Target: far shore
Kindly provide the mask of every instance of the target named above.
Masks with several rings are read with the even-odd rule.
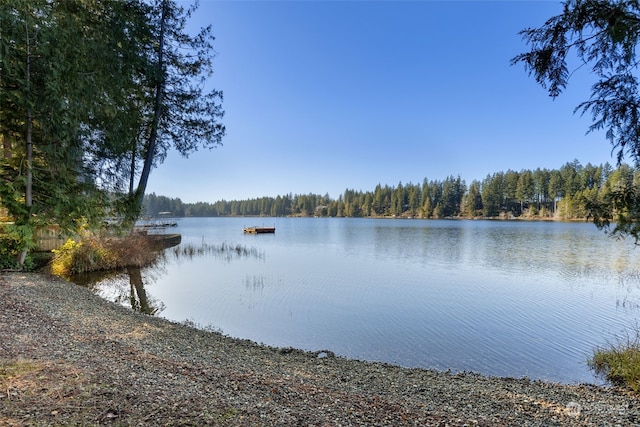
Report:
[[[355,216],[351,217],[343,216],[337,216],[333,217],[327,216],[318,216],[297,214],[299,215],[291,215],[276,217],[265,215],[237,215],[215,216],[176,216],[171,218],[177,219],[186,218],[307,218],[350,219],[383,219],[406,220],[424,220],[428,221],[449,220],[466,220],[489,221],[530,221],[567,222],[591,222],[590,218],[558,218],[546,216],[531,216],[527,215],[515,216],[509,216],[505,215],[488,217],[450,217],[426,218],[418,216],[402,215],[404,216],[382,216],[378,215],[372,216]]]

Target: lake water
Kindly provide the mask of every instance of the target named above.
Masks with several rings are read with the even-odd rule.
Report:
[[[176,321],[188,320],[200,326],[221,330],[224,334],[276,346],[332,351],[341,356],[408,366],[557,381],[566,383],[599,382],[585,364],[594,347],[608,344],[635,327],[640,308],[640,252],[631,241],[612,240],[589,223],[499,221],[301,218],[188,218],[178,220],[176,231],[183,235],[181,246],[228,243],[252,250],[247,256],[236,256],[234,251],[192,257],[169,257],[161,266],[142,271],[143,288],[152,306],[159,309],[158,315]],[[129,278],[124,276],[99,282],[94,288],[105,297],[131,306]],[[243,226],[277,226],[276,234],[244,235]]]

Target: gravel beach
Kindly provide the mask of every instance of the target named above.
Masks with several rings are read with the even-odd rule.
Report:
[[[640,401],[637,395],[615,388],[606,388],[589,385],[565,385],[522,379],[487,377],[469,373],[456,374],[350,360],[334,356],[330,351],[304,352],[292,349],[276,349],[140,314],[100,298],[87,289],[42,274],[2,273],[0,277],[0,426],[91,425],[134,426],[142,425],[317,426],[621,426],[640,425]]]

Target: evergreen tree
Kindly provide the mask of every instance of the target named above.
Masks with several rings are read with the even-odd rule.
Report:
[[[565,194],[563,190],[564,186],[563,180],[563,176],[559,170],[554,170],[550,172],[549,183],[549,188],[548,192],[553,202],[553,209],[554,215],[557,210],[557,203]]]
[[[527,28],[520,33],[531,50],[512,58],[512,64],[522,63],[539,84],[546,89],[551,97],[557,97],[565,90],[574,71],[570,66],[574,57],[578,59],[576,67],[589,67],[596,81],[591,87],[591,96],[575,108],[582,114],[591,113],[592,123],[588,131],[604,130],[607,138],[617,152],[618,166],[627,155],[636,163],[640,162],[640,96],[638,74],[637,46],[640,42],[640,5],[639,1],[569,0],[564,3],[562,14],[549,18],[540,28]],[[633,179],[626,179],[621,191],[613,191],[607,200],[618,208],[608,219],[600,216],[609,211],[607,206],[593,206],[595,217],[602,219],[596,224],[606,228],[615,216],[626,225],[613,230],[617,234],[630,234],[637,238],[640,233],[640,224],[633,216],[640,208],[639,198],[629,196],[640,191],[628,187],[634,184]],[[564,191],[567,196],[573,196],[576,190],[569,181]],[[628,220],[619,217],[626,212],[629,216]]]
[[[543,169],[537,168],[534,172],[534,178],[536,198],[538,211],[542,211],[542,206],[549,202],[549,185],[550,175],[548,169]]]
[[[417,214],[420,204],[420,187],[411,183],[410,182],[407,186],[408,209],[411,216],[415,216]]]
[[[115,145],[123,142],[123,131],[129,123],[123,94],[131,88],[123,77],[124,62],[133,60],[127,57],[129,50],[127,34],[135,34],[140,22],[136,18],[141,8],[135,3],[126,6],[123,2],[100,2],[96,0],[53,2],[42,0],[8,0],[0,3],[0,106],[0,136],[3,148],[0,200],[21,230],[22,259],[33,242],[30,237],[38,224],[56,223],[65,228],[74,228],[79,221],[99,222],[105,199],[98,191],[95,182],[108,180],[114,165],[104,160],[108,152],[103,141],[110,140]]]
[[[135,219],[139,211],[152,167],[156,164],[163,161],[170,148],[174,148],[185,157],[200,147],[211,148],[221,145],[221,140],[225,133],[225,127],[218,121],[225,115],[220,104],[222,100],[222,92],[217,90],[204,92],[204,81],[213,74],[212,61],[213,53],[211,27],[202,28],[195,37],[186,33],[185,28],[187,20],[196,8],[186,10],[171,0],[156,0],[149,13],[153,31],[146,50],[151,72],[145,78],[151,95],[142,106],[148,119],[138,131],[137,140],[143,141],[140,151],[142,158],[142,167],[135,190],[131,187],[128,215],[130,220]],[[235,213],[239,214],[239,206],[234,206]]]
[[[492,175],[488,175],[484,180],[482,184],[482,191],[483,213],[485,217],[490,217],[497,216],[502,208],[502,204],[504,197],[504,172],[499,172]]]
[[[502,203],[505,209],[513,213],[519,213],[519,205],[517,195],[517,190],[520,173],[510,170],[508,170],[504,175],[503,184],[504,182],[504,188],[503,199]]]
[[[467,216],[472,217],[476,216],[482,211],[483,207],[481,191],[481,185],[479,181],[473,180],[469,186],[468,192],[465,201],[465,206],[464,210]]]
[[[524,211],[525,202],[527,205],[534,200],[535,194],[535,186],[533,174],[530,170],[524,170],[520,172],[516,189],[516,197],[520,204],[520,213],[521,215]]]

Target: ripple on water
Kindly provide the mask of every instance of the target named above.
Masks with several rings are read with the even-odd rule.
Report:
[[[640,282],[633,266],[640,265],[640,252],[629,247],[629,242],[612,242],[588,224],[574,224],[468,221],[407,221],[276,218],[263,221],[277,226],[278,233],[268,236],[245,236],[240,233],[246,219],[190,219],[182,221],[183,241],[238,241],[263,253],[265,258],[224,260],[207,258],[169,262],[160,276],[147,286],[147,293],[167,305],[162,315],[173,320],[193,319],[197,324],[217,326],[230,335],[275,345],[300,347],[311,350],[328,349],[350,357],[396,363],[405,366],[474,371],[493,375],[524,376],[570,382],[592,380],[584,362],[594,346],[602,345],[634,323],[640,311]]]

